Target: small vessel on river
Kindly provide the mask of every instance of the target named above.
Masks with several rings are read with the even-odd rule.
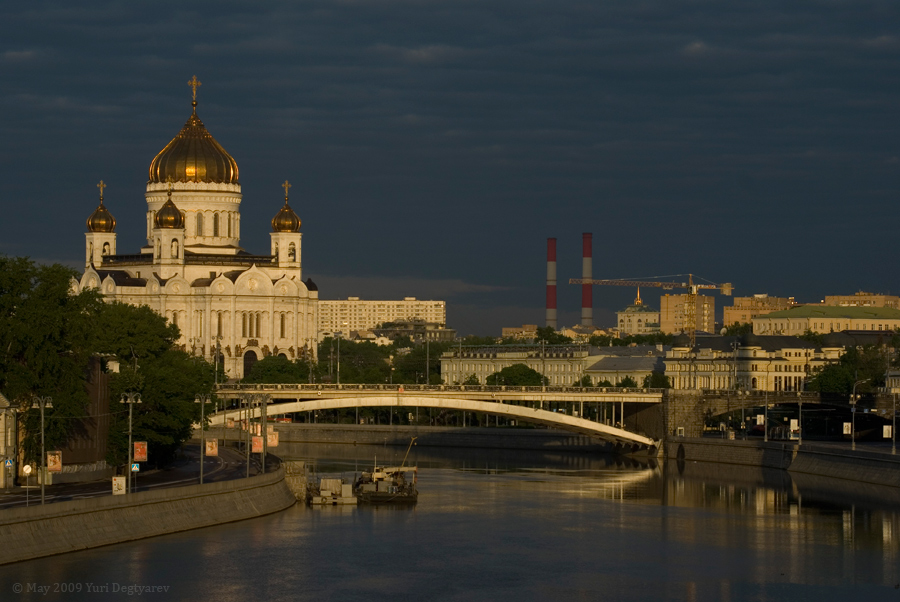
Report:
[[[359,503],[381,504],[386,503],[398,504],[405,503],[416,503],[418,494],[417,487],[417,466],[406,467],[405,463],[411,448],[417,438],[413,437],[402,463],[399,467],[379,467],[376,461],[372,471],[368,472],[364,471],[354,484],[353,491]]]

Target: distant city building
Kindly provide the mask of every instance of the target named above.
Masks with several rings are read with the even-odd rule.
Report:
[[[640,290],[638,289],[637,296],[633,304],[618,312],[617,313],[617,327],[620,333],[627,335],[639,335],[656,333],[660,331],[660,312],[644,304],[640,297]]]
[[[900,310],[886,307],[847,307],[820,305],[804,305],[785,310],[757,316],[752,319],[753,333],[759,335],[800,335],[808,331],[819,334],[844,331],[893,331],[900,328]]]
[[[752,334],[741,337],[725,336],[698,336],[694,349],[690,349],[687,336],[677,337],[665,358],[665,371],[674,389],[699,389],[769,391],[805,391],[809,380],[818,368],[837,362],[847,347],[886,343],[875,333],[835,333],[824,335],[821,345],[793,336],[759,336]]]
[[[340,332],[345,335],[351,331],[361,331],[370,330],[387,323],[417,321],[442,325],[446,325],[446,302],[438,300],[418,300],[414,297],[406,297],[402,300],[362,300],[358,297],[349,297],[345,300],[319,300],[319,315],[318,328],[320,340],[334,332]]]
[[[379,327],[371,330],[377,338],[386,338],[392,341],[405,336],[416,342],[429,341],[453,341],[456,336],[456,331],[445,327],[443,323],[427,322],[423,320],[413,320],[409,321],[402,321],[388,322]]]
[[[735,297],[732,306],[723,307],[723,325],[727,327],[736,323],[741,324],[749,324],[755,316],[788,309],[796,305],[794,297],[783,298],[777,297],[771,297],[766,294],[757,294],[750,297]]]
[[[896,296],[869,293],[860,291],[852,295],[837,295],[825,296],[824,305],[829,306],[854,307],[884,307],[896,309],[900,309],[900,297]]]
[[[645,365],[630,365],[626,367],[623,362],[614,367],[596,364],[605,357],[627,358],[634,357],[654,358],[663,356],[666,350],[661,346],[631,346],[595,347],[587,345],[534,345],[463,346],[446,351],[441,357],[441,372],[443,381],[448,384],[461,383],[471,376],[475,376],[480,384],[484,384],[487,377],[515,364],[523,364],[545,376],[551,385],[572,386],[579,382],[585,375],[590,376],[593,385],[608,378],[613,385],[626,376],[632,376],[640,386],[652,369],[647,370]]]
[[[601,329],[591,325],[587,326],[578,324],[570,327],[561,328],[557,333],[570,338],[576,343],[587,344],[592,336],[609,336],[609,331]],[[615,334],[611,336],[617,336]]]
[[[533,340],[537,335],[537,325],[531,324],[527,324],[517,327],[503,327],[501,333],[504,339],[510,338],[520,340]]]
[[[679,334],[685,331],[684,318],[684,306],[687,294],[665,294],[660,299],[660,331],[667,334]],[[715,302],[712,296],[696,295],[696,331],[711,333],[715,332]]]
[[[631,378],[641,388],[646,377],[651,375],[655,371],[661,373],[665,372],[664,352],[660,349],[651,355],[621,356],[606,356],[602,357],[592,365],[585,369],[585,374],[591,378],[592,386],[606,381],[615,386],[627,378]]]

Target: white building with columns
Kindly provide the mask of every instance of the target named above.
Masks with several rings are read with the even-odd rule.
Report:
[[[115,227],[117,223],[104,204],[102,180],[100,184],[100,204],[87,221],[85,272],[72,289],[99,288],[106,300],[149,306],[180,329],[182,348],[213,361],[217,347],[228,378],[241,378],[258,359],[277,354],[292,360],[315,353],[318,316],[318,291],[312,280],[302,280],[300,220],[288,204],[289,183],[285,182],[285,202],[272,221],[271,245],[268,254],[250,254],[240,247],[240,208],[242,194],[237,163],[210,134],[197,115],[196,86],[200,84],[194,79],[193,113],[176,137],[151,161],[145,195],[147,205],[146,242],[136,253],[118,254]]]

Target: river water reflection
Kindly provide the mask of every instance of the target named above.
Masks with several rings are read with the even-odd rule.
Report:
[[[253,600],[650,600],[900,600],[900,518],[897,492],[821,479],[793,478],[782,472],[705,464],[644,464],[586,455],[414,448],[411,460],[419,466],[420,502],[414,507],[307,508],[300,505],[271,517],[0,567],[0,600],[99,600],[129,598],[127,586],[168,586],[168,592],[141,592],[141,599],[238,601]],[[376,453],[380,463],[400,462],[404,449],[318,445],[279,450],[314,463],[320,474],[352,473],[370,465]],[[29,583],[52,588],[46,595],[27,591]],[[55,592],[56,584],[70,584],[75,593]],[[26,591],[15,594],[16,583]]]

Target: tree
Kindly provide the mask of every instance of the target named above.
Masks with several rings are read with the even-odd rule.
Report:
[[[643,379],[643,388],[652,388],[667,389],[672,388],[669,377],[662,372],[654,371]]]
[[[249,374],[244,376],[242,383],[274,383],[288,384],[305,383],[309,381],[309,363],[303,360],[291,361],[281,356],[268,356],[254,364]]]
[[[110,424],[107,458],[112,465],[123,465],[127,459],[128,406],[119,402],[122,393],[141,393],[142,403],[133,406],[133,440],[146,440],[148,444],[148,457],[151,464],[162,467],[174,460],[177,452],[191,436],[193,423],[200,421],[200,406],[194,402],[196,394],[211,394],[214,378],[214,365],[173,347],[179,336],[178,329],[148,307],[111,303],[102,307],[98,314],[97,329],[103,332],[97,343],[98,352],[114,356],[120,362],[120,370],[110,376]],[[207,416],[212,408],[206,408]]]
[[[535,342],[538,342],[542,340],[547,344],[553,345],[566,344],[572,344],[572,338],[559,334],[550,326],[537,328]]]
[[[574,385],[576,386],[585,387],[589,387],[593,386],[590,375],[585,375]]]
[[[728,336],[738,336],[738,337],[747,335],[752,334],[752,323],[744,323],[734,322],[733,324],[725,328],[725,335]]]
[[[504,368],[499,372],[489,375],[486,379],[486,384],[491,385],[532,386],[540,386],[547,384],[547,379],[542,377],[540,373],[523,364],[515,364]]]
[[[827,365],[817,370],[809,380],[808,389],[812,391],[848,395],[852,393],[854,383],[864,381],[857,386],[857,393],[870,393],[878,387],[884,386],[885,373],[888,365],[888,360],[884,348],[869,345],[860,348],[856,347],[849,347],[841,356],[838,363]]]
[[[613,387],[612,383],[607,379],[602,379],[604,380],[599,381],[596,386],[599,387]]]
[[[637,382],[630,376],[626,376],[626,377],[619,381],[616,385],[616,387],[625,388],[637,388],[638,386]]]
[[[84,375],[99,326],[94,320],[102,304],[96,291],[90,290],[77,295],[70,295],[70,281],[76,275],[74,271],[61,265],[37,265],[28,259],[0,256],[0,389],[15,408],[23,409],[24,461],[38,461],[40,454],[40,411],[31,408],[33,396],[50,396],[54,407],[45,413],[45,441],[48,449],[64,445],[77,423],[77,417],[82,416],[88,400],[84,384]]]
[[[480,383],[476,375],[473,373],[466,377],[464,381],[460,384],[469,386],[470,385],[479,385]]]

